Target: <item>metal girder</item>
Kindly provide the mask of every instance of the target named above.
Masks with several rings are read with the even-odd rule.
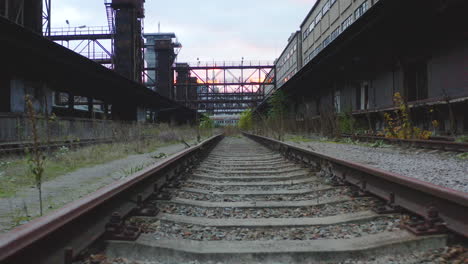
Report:
[[[88,40],[107,39],[112,39],[112,34],[108,33],[110,34],[93,34],[73,35],[53,35],[47,36],[47,38],[53,41],[62,41],[81,40]]]
[[[241,112],[260,103],[264,97],[264,85],[271,85],[276,86],[276,79],[268,77],[275,67],[272,63],[251,63],[242,61],[237,63],[202,63],[190,64],[173,68],[177,73],[182,72],[188,73],[188,77],[186,82],[176,82],[173,89],[180,90],[190,90],[197,89],[196,93],[197,97],[187,98],[181,101],[189,107],[195,108],[200,110],[206,108],[205,104],[211,104],[211,110],[219,111],[232,110],[228,103],[243,103],[236,106],[236,111]],[[196,82],[190,81],[192,76],[196,78]],[[145,70],[155,70],[150,67]]]
[[[45,36],[49,36],[51,32],[51,0],[43,0],[43,35]]]

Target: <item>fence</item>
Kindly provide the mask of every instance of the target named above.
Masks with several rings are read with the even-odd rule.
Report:
[[[108,120],[85,119],[79,118],[49,118],[49,120],[43,117],[38,117],[37,123],[39,136],[42,141],[80,140],[95,139],[104,139],[115,138],[122,139],[139,137],[144,134],[145,130],[151,126],[150,124],[129,123],[125,123]],[[30,121],[25,115],[6,113],[0,113],[0,142],[20,142],[31,141],[32,130]]]

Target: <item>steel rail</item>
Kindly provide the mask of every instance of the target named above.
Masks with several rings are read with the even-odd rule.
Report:
[[[450,141],[438,140],[426,140],[404,139],[400,139],[388,138],[376,136],[354,135],[346,135],[345,133],[344,137],[361,140],[362,141],[368,141],[373,142],[381,140],[387,143],[392,144],[396,144],[404,146],[420,148],[427,149],[441,150],[445,151],[464,152],[468,152],[468,143],[454,142]]]
[[[117,142],[115,139],[109,138],[103,138],[101,139],[90,139],[74,140],[52,141],[49,144],[45,143],[41,144],[40,147],[42,149],[54,149],[59,148],[64,146],[69,147],[73,147],[90,145],[95,144],[104,144],[108,143]],[[33,142],[12,142],[10,143],[0,143],[0,156],[6,154],[18,153],[25,152],[25,150],[33,147]]]
[[[208,139],[197,145],[189,148],[169,158],[161,164],[147,168],[125,179],[113,183],[77,201],[73,202],[50,214],[34,220],[0,236],[0,263],[4,264],[31,263],[45,264],[56,263],[65,263],[64,259],[71,259],[70,255],[75,256],[104,235],[106,225],[114,212],[118,212],[123,217],[129,215],[136,206],[136,201],[140,200],[144,201],[157,192],[168,180],[181,173],[187,166],[206,154],[223,138],[221,134]]]
[[[468,194],[429,183],[395,173],[389,172],[336,158],[315,152],[262,136],[255,135],[247,133],[242,133],[246,136],[270,148],[278,151],[287,158],[304,164],[329,174],[344,182],[357,186],[364,193],[369,193],[385,200],[390,205],[395,208],[399,207],[407,210],[422,217],[426,220],[432,220],[437,216],[444,221],[442,225],[437,224],[437,229],[440,230],[447,228],[460,235],[468,238]],[[423,225],[419,226],[421,233],[425,232]]]

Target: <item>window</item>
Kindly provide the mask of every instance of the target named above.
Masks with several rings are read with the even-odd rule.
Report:
[[[315,25],[317,26],[320,21],[322,17],[322,11],[320,11],[316,17],[315,20]]]
[[[330,8],[330,1],[326,1],[324,5],[322,11],[324,16],[326,13],[327,13]]]
[[[341,111],[341,92],[338,90],[339,91],[335,91],[334,96],[334,105],[336,113],[340,113]]]
[[[324,39],[323,43],[323,47],[329,46],[328,45],[331,41],[330,40],[330,36],[328,36]]]
[[[356,105],[358,110],[367,110],[369,105],[368,103],[369,101],[369,97],[368,93],[369,89],[369,83],[366,81],[365,81],[361,83],[359,87],[356,88]]]
[[[332,41],[337,38],[340,33],[340,28],[339,26],[336,30],[331,33],[331,41]]]
[[[330,6],[332,6],[336,1],[337,0],[330,0]]]
[[[350,16],[344,21],[343,22],[341,28],[341,32],[342,32],[347,28],[353,23],[353,17],[352,15]]]
[[[309,27],[308,30],[310,32],[312,32],[315,27],[315,21],[312,21],[312,22]]]
[[[368,1],[365,1],[364,3],[355,10],[355,19],[357,19],[361,16],[367,11],[368,7]]]

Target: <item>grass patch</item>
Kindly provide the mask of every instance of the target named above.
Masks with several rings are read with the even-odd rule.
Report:
[[[456,138],[456,142],[461,143],[468,143],[468,135],[462,135],[464,136],[460,136]]]
[[[303,137],[305,136],[296,135],[295,136],[291,136],[286,139],[289,141],[291,141],[295,143],[308,142],[312,142],[313,140],[309,138]]]
[[[466,152],[456,155],[457,158],[463,160],[468,160],[468,152]]]
[[[91,167],[97,165],[124,158],[130,155],[148,153],[154,152],[161,147],[177,143],[180,143],[180,134],[184,133],[184,138],[192,140],[196,138],[196,134],[191,130],[186,128],[181,131],[174,129],[170,132],[160,133],[156,138],[144,139],[137,141],[94,145],[88,146],[73,150],[63,147],[51,153],[47,154],[45,165],[45,169],[43,177],[44,181],[50,181],[60,176],[77,170],[81,168]],[[34,178],[28,169],[27,157],[10,157],[0,160],[0,190],[0,198],[13,197],[20,188],[35,186]],[[205,138],[209,135],[201,135]],[[132,168],[133,171],[138,168]],[[127,172],[131,174],[131,170]]]

